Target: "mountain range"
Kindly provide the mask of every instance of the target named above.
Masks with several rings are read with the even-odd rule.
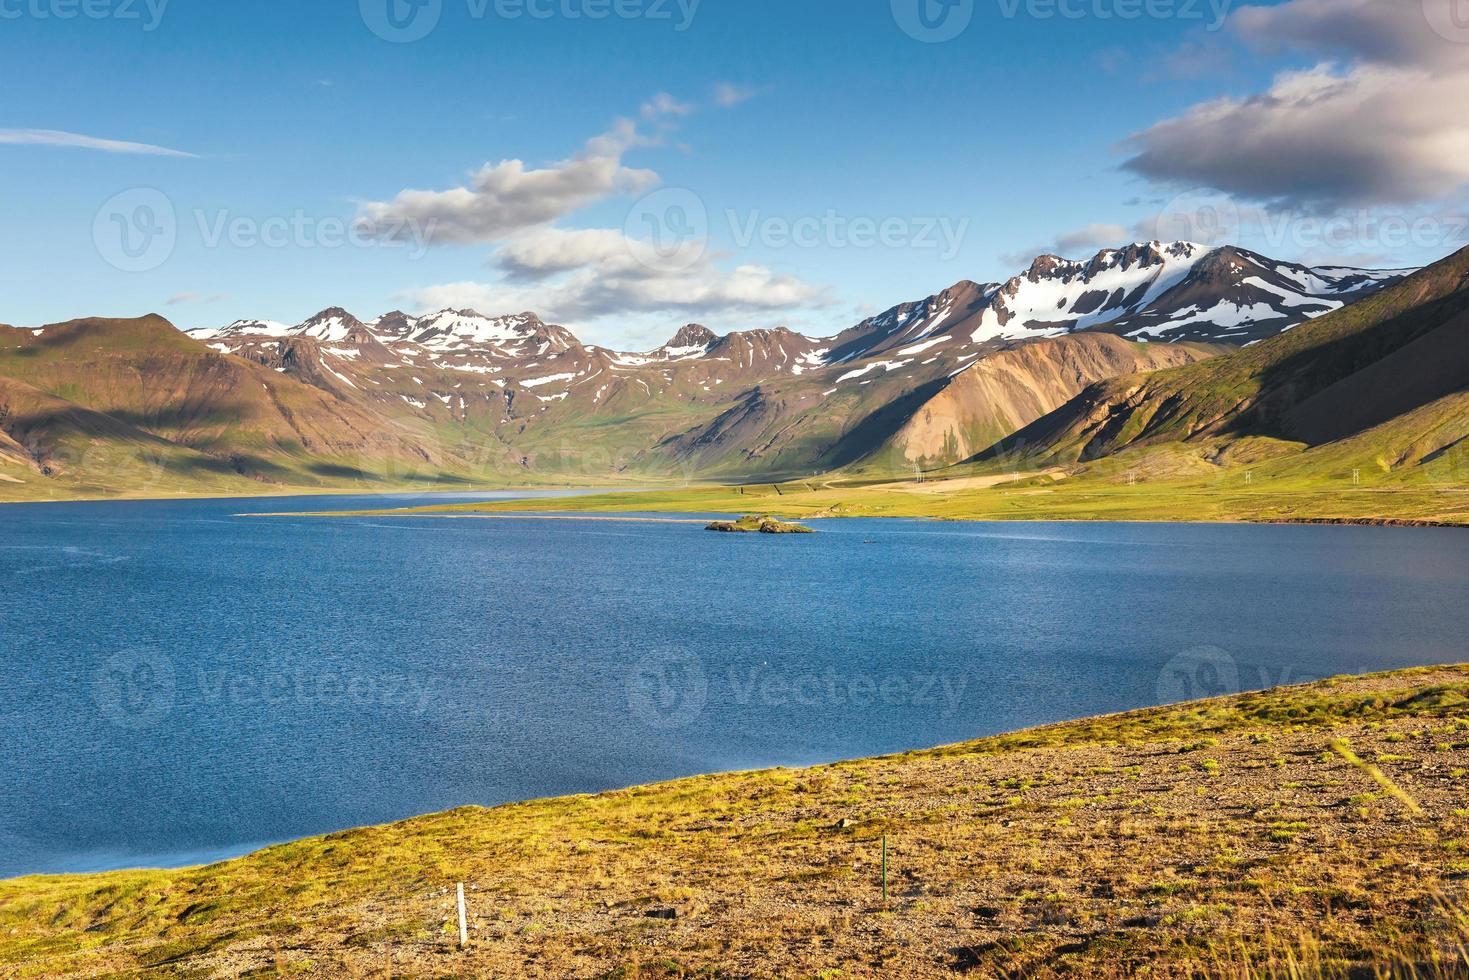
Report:
[[[1194,369],[1234,350],[1250,351],[1312,319],[1360,305],[1405,280],[1414,270],[1309,268],[1238,248],[1152,242],[1104,250],[1084,262],[1045,255],[1003,284],[964,281],[925,299],[899,304],[830,338],[812,338],[781,328],[724,334],[690,323],[654,351],[628,353],[582,343],[571,331],[528,313],[489,316],[466,310],[413,315],[395,311],[367,321],[334,307],[295,325],[252,319],[183,333],[158,315],[131,320],[87,319],[29,329],[0,327],[0,493],[60,495],[345,486],[364,484],[449,486],[638,479],[782,479],[834,471],[932,469],[977,458],[1012,434],[1028,431],[1080,397],[1098,405],[1111,397],[1096,385],[1167,369]]]

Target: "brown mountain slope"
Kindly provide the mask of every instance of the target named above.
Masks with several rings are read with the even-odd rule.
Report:
[[[203,492],[240,475],[230,463],[173,443],[113,417],[73,403],[20,381],[0,376],[0,469],[9,490],[17,484],[46,488],[41,495],[103,495],[124,487],[134,492]]]
[[[33,468],[34,464],[30,458],[23,445],[14,439],[6,432],[0,429],[0,459],[8,465],[23,466],[27,468]]]
[[[1257,345],[1209,361],[1147,375],[1135,375],[1095,384],[1063,407],[1025,428],[986,455],[1027,446],[1027,455],[1058,462],[1095,460],[1131,447],[1176,442],[1228,441],[1260,436],[1318,447],[1381,426],[1394,427],[1398,440],[1411,436],[1394,423],[1415,412],[1469,387],[1469,248],[1464,250],[1371,297]],[[1423,459],[1446,446],[1408,439],[1421,445]],[[1452,438],[1451,430],[1434,426],[1441,439]]]
[[[7,330],[0,337],[0,378],[5,378],[3,430],[24,447],[43,473],[63,454],[76,458],[78,439],[107,444],[125,457],[141,446],[169,457],[170,448],[188,450],[198,466],[267,482],[309,483],[410,466],[453,468],[422,429],[373,410],[361,402],[300,381],[252,361],[214,350],[182,334],[160,316],[125,320],[85,319],[32,330]]]
[[[840,369],[810,376],[769,381],[745,392],[715,418],[660,443],[655,452],[690,461],[692,467],[709,472],[724,464],[735,475],[762,471],[804,474],[855,466],[865,470],[902,470],[912,465],[933,466],[957,463],[1066,402],[1093,381],[1127,373],[1189,363],[1233,348],[1228,346],[1143,344],[1100,332],[995,346],[955,374],[952,365],[911,379],[879,370],[868,372],[850,387],[832,384]]]
[[[1087,333],[1025,344],[980,360],[954,377],[913,415],[887,444],[895,459],[926,466],[951,464],[966,459],[1070,401],[1089,384],[1108,378],[1194,363],[1235,348],[1200,344],[1145,344],[1104,333]]]

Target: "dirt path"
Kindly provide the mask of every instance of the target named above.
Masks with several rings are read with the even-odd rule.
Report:
[[[1050,476],[1054,479],[1064,478],[1065,468],[1053,467],[1042,470],[949,479],[940,479],[922,483],[902,482],[875,485],[871,489],[931,495],[940,495],[968,490],[985,489],[1038,477]]]

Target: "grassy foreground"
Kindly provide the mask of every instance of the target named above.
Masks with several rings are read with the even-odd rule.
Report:
[[[1469,809],[1469,669],[1467,665],[1352,678],[1077,722],[928,751],[814,768],[711,776],[593,796],[458,811],[281,846],[205,869],[0,881],[0,975],[725,977],[996,976],[1462,976],[1469,972]],[[471,944],[461,952],[453,919],[453,883],[468,882]],[[890,844],[889,898],[881,897],[881,840]]]

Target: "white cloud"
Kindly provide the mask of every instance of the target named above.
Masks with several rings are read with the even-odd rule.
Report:
[[[1058,235],[1054,241],[1022,252],[1008,253],[1000,257],[1006,264],[1014,266],[1029,266],[1035,257],[1044,254],[1052,254],[1071,259],[1088,257],[1103,249],[1128,244],[1136,240],[1134,233],[1122,225],[1107,223],[1093,223],[1078,229]]]
[[[729,108],[750,100],[758,94],[756,89],[727,82],[720,82],[714,88],[714,103],[721,108]]]
[[[622,157],[629,148],[643,142],[630,122],[622,121],[610,132],[592,139],[577,156],[541,169],[530,169],[518,158],[487,165],[472,174],[468,185],[443,191],[405,190],[391,201],[364,203],[359,212],[365,229],[374,229],[387,238],[406,228],[427,230],[431,241],[458,244],[479,244],[503,240],[517,233],[549,223],[606,198],[620,194],[638,193],[658,184],[657,173],[623,166]]]
[[[640,192],[659,182],[657,173],[623,167],[622,158],[629,148],[656,144],[625,119],[612,131],[590,141],[578,156],[542,170],[528,170],[518,159],[484,167],[465,187],[442,191],[405,191],[392,201],[363,205],[361,218],[380,227],[430,228],[433,240],[465,244],[500,242],[490,264],[502,275],[496,282],[460,281],[425,287],[400,294],[417,308],[472,307],[491,312],[526,309],[575,328],[580,323],[618,316],[625,337],[627,320],[648,322],[655,317],[742,319],[830,306],[827,289],[757,264],[740,264],[729,270],[716,263],[703,240],[684,243],[674,257],[659,253],[652,244],[627,237],[622,231],[604,228],[567,229],[552,225],[558,219],[615,194]],[[662,93],[642,106],[642,118],[666,133],[674,128],[673,117],[691,114],[696,108]],[[731,104],[752,96],[732,87],[722,97]]]
[[[1133,239],[1128,230],[1121,225],[1106,223],[1094,223],[1077,230],[1060,235],[1056,241],[1056,253],[1068,257],[1081,252],[1093,252],[1106,248],[1130,243]]]
[[[763,312],[824,308],[832,303],[827,289],[755,264],[744,264],[725,272],[706,254],[695,259],[684,268],[669,268],[649,244],[625,237],[621,232],[599,229],[572,231],[547,228],[509,243],[496,254],[496,262],[508,275],[499,283],[458,282],[429,287],[405,295],[423,309],[466,305],[488,310],[533,309],[550,319],[570,323],[631,314],[675,314],[682,317],[747,316]]]
[[[229,294],[211,294],[192,292],[182,292],[169,297],[165,304],[171,306],[185,304],[221,302],[230,298]]]
[[[567,230],[547,227],[519,237],[506,244],[495,255],[495,262],[514,279],[529,281],[543,280],[551,276],[589,266],[610,266],[622,261],[633,261],[633,244],[622,232],[610,229]]]
[[[1248,199],[1319,209],[1355,204],[1405,203],[1444,197],[1469,181],[1469,113],[1469,72],[1437,73],[1423,70],[1370,65],[1343,70],[1325,64],[1309,70],[1283,73],[1266,93],[1244,99],[1227,98],[1197,105],[1181,116],[1160,123],[1130,138],[1127,169],[1157,181],[1207,186]]]
[[[149,144],[100,138],[60,131],[39,129],[0,129],[0,144],[45,146],[88,149],[120,154],[151,155],[184,158],[198,158],[194,154]]]
[[[763,265],[745,264],[726,274],[711,264],[702,264],[682,272],[611,275],[599,269],[588,269],[575,275],[554,293],[553,304],[571,317],[598,318],[629,310],[645,312],[672,312],[696,317],[826,306],[830,301],[826,290],[793,276],[778,274]]]
[[[1294,49],[1345,60],[1282,73],[1265,92],[1243,98],[1224,98],[1199,104],[1128,138],[1126,169],[1165,184],[1210,187],[1244,199],[1321,212],[1350,205],[1397,205],[1445,199],[1469,182],[1469,52],[1469,25],[1456,28],[1453,5],[1463,0],[1290,0],[1279,5],[1243,7],[1230,18],[1234,31],[1259,49]]]
[[[641,112],[644,119],[653,120],[668,116],[687,116],[692,114],[696,107],[689,103],[682,102],[667,93],[660,93],[642,105]]]
[[[1234,32],[1258,48],[1272,51],[1290,47],[1367,62],[1400,66],[1455,65],[1462,67],[1469,58],[1464,42],[1469,41],[1469,27],[1464,28],[1464,35],[1455,42],[1435,29],[1435,23],[1453,24],[1455,0],[1291,0],[1280,5],[1241,7],[1229,20]]]

